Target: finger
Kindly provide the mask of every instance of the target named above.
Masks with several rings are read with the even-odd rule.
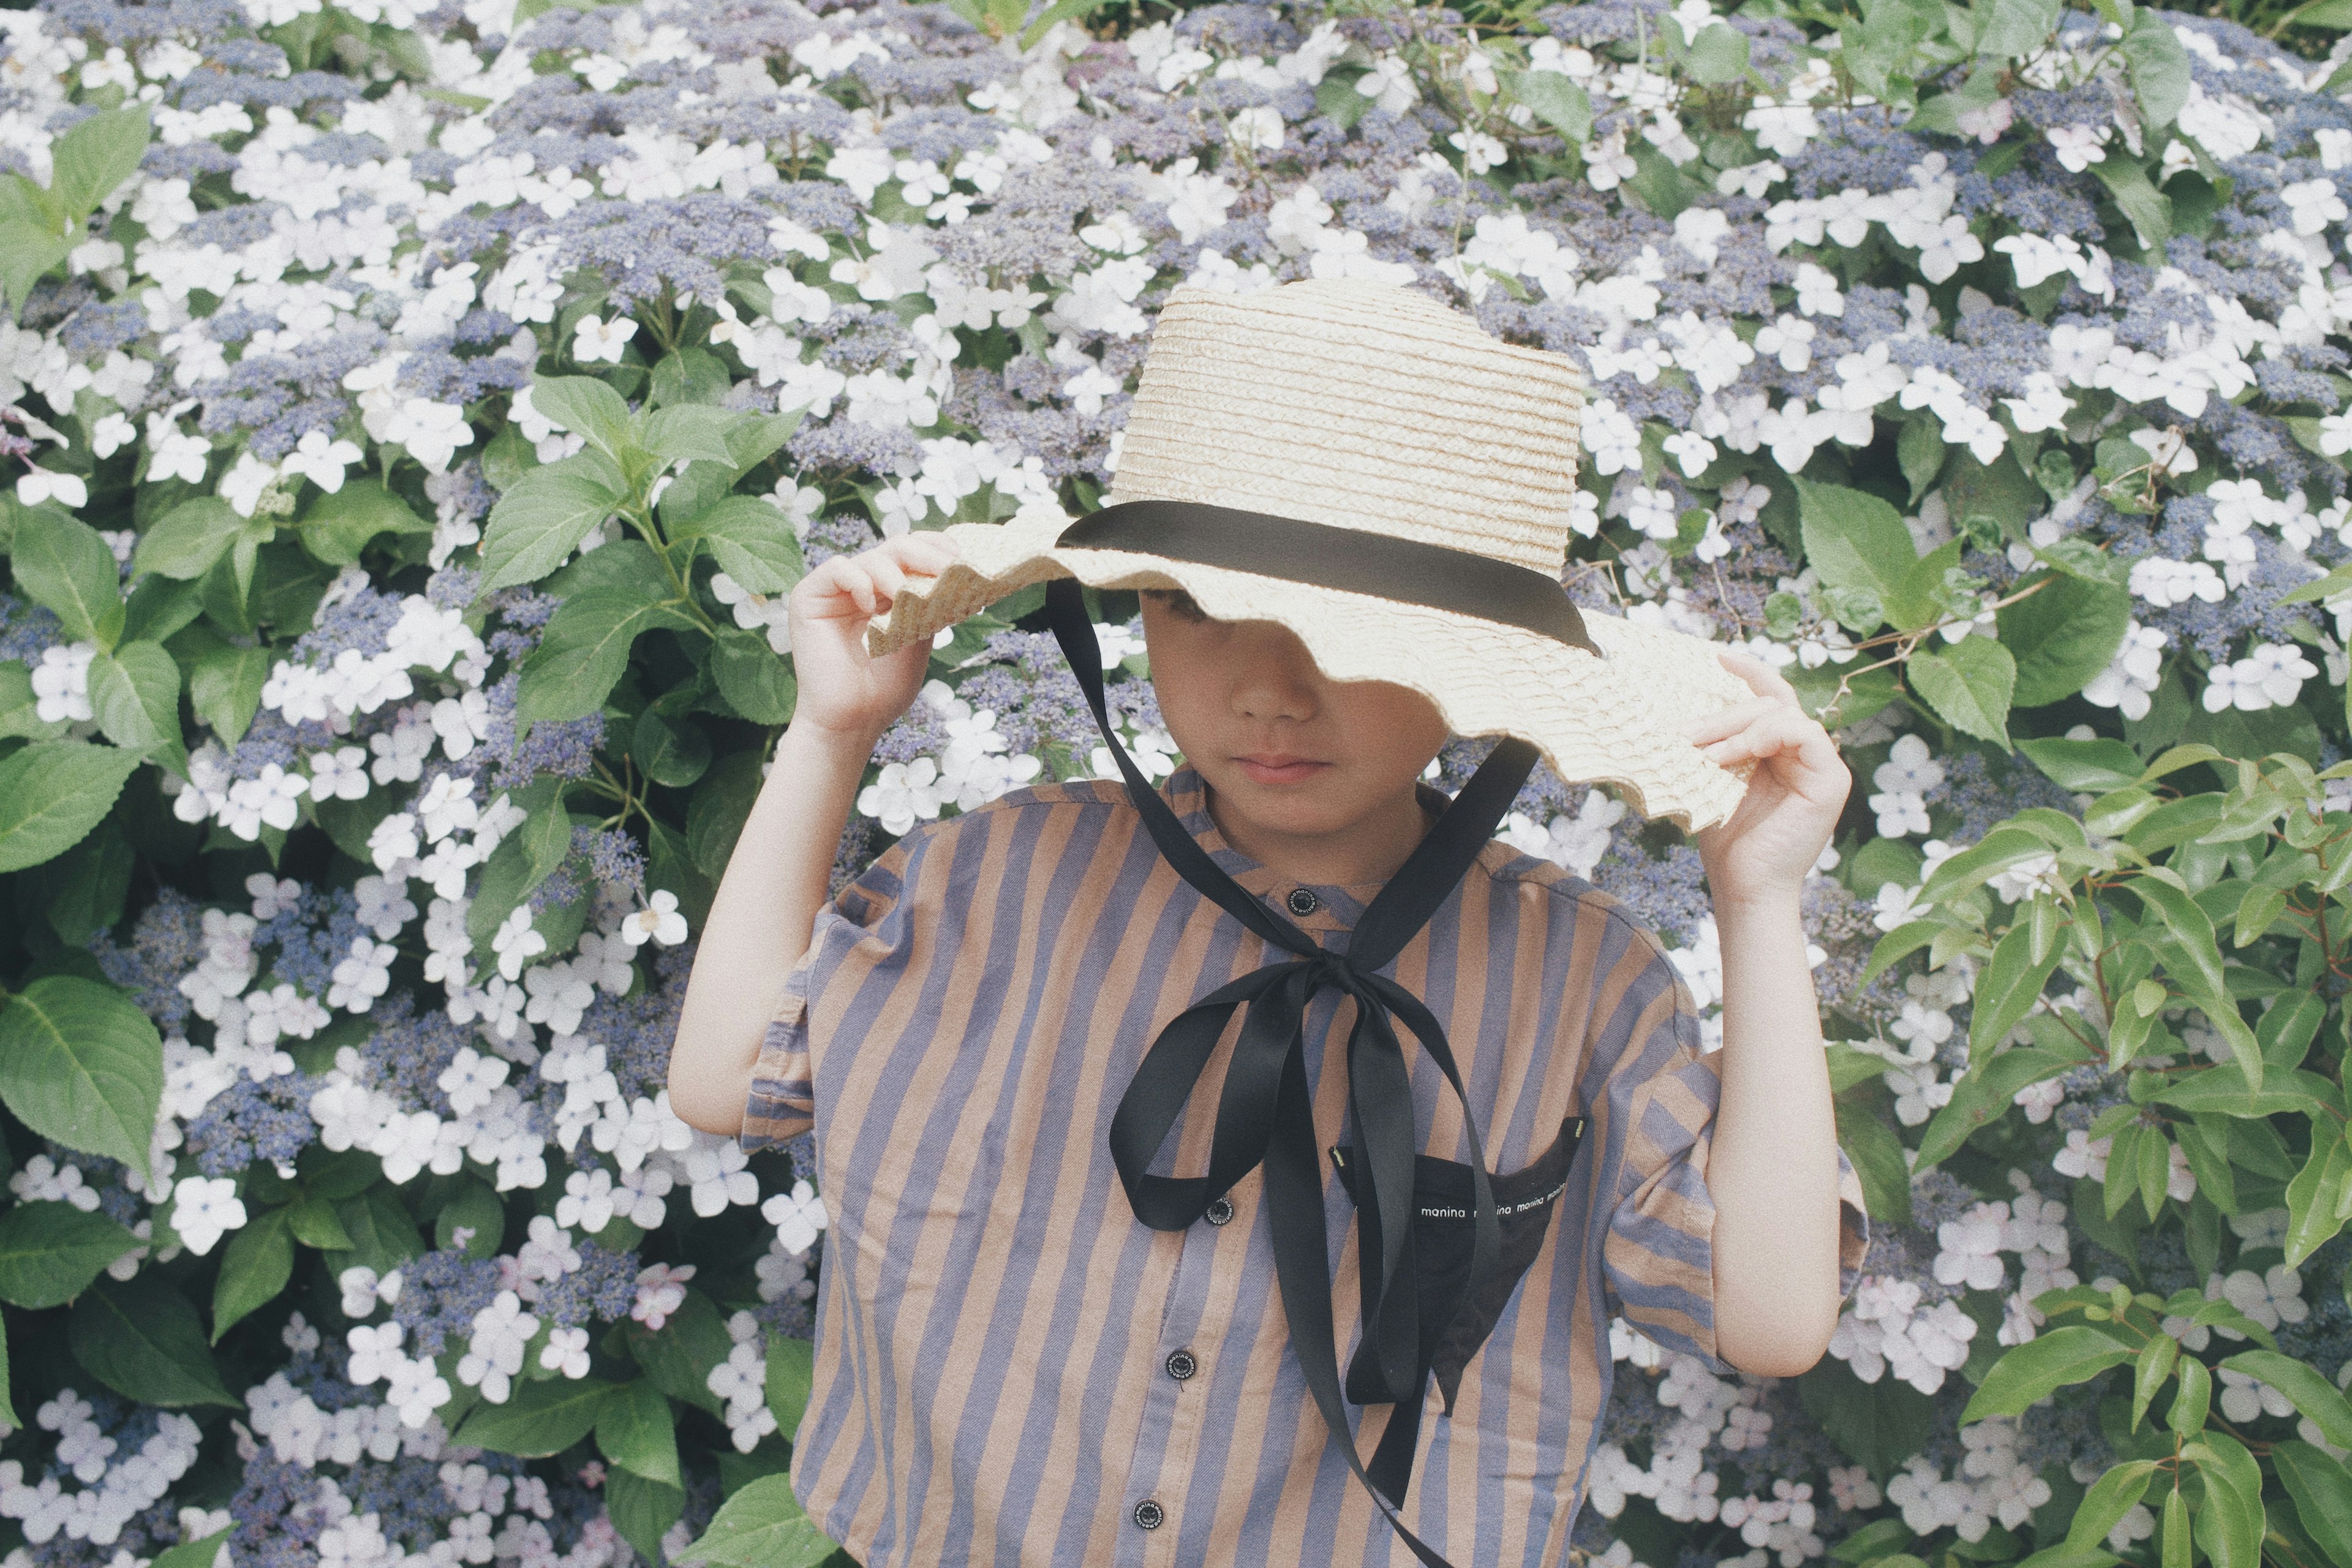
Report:
[[[1685,731],[1695,744],[1705,745],[1743,730],[1766,715],[1785,710],[1786,705],[1772,699],[1758,698],[1731,705],[1688,722]]]
[[[887,556],[877,555],[865,560],[865,569],[874,586],[877,604],[886,611],[906,584],[906,574],[897,562]]]
[[[909,532],[892,542],[892,552],[898,564],[911,573],[937,576],[961,557],[953,542],[938,531]]]
[[[1717,656],[1724,668],[1739,677],[1760,697],[1794,703],[1797,700],[1797,694],[1792,685],[1775,669],[1758,658],[1742,650],[1725,650]]]
[[[841,574],[841,591],[862,613],[870,617],[876,613],[876,592],[873,578],[865,565],[856,560],[844,563]]]
[[[1805,768],[1824,773],[1843,767],[1833,744],[1820,723],[1782,709],[1757,721],[1742,731],[1706,746],[1703,751],[1709,759],[1724,765],[1749,760],[1771,760],[1791,755]]]

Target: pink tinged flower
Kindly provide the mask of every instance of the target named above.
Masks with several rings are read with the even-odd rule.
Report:
[[[2104,147],[2107,128],[2077,124],[2051,128],[2046,133],[2050,144],[2061,165],[2070,173],[2082,173],[2093,163],[2104,162],[2106,156]]]
[[[697,1272],[694,1265],[674,1266],[656,1263],[639,1272],[631,1316],[652,1331],[660,1331],[669,1317],[683,1306],[688,1283]]]

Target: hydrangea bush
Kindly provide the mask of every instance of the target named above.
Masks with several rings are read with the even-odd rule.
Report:
[[[663,1072],[694,934],[795,697],[782,597],[810,564],[894,532],[1098,501],[1156,308],[1180,282],[1243,292],[1311,275],[1415,286],[1591,372],[1570,588],[1582,605],[1746,647],[1790,673],[1865,784],[1806,893],[1844,1144],[1869,1192],[1875,1247],[1822,1367],[1789,1383],[1737,1375],[1612,1328],[1616,1378],[1575,1549],[1611,1568],[1841,1564],[2352,1568],[2347,992],[2352,984],[2352,785],[2344,694],[2352,619],[2351,69],[2132,0],[1895,0],[1410,9],[1363,0],[1133,15],[1059,5],[516,0],[51,0],[0,17],[0,869],[12,911],[0,1044],[8,1205],[0,1210],[0,1524],[9,1568],[454,1568],[824,1562],[785,1481],[826,1218],[805,1148],[751,1156],[670,1113]],[[845,880],[897,835],[1034,781],[1109,773],[1077,689],[1024,595],[940,639],[921,700],[884,741],[837,858]],[[1504,837],[1589,879],[1660,931],[1704,1008],[1720,975],[1696,851],[1606,794],[1538,773]],[[1094,602],[1124,739],[1155,777],[1172,768],[1129,595]],[[1434,770],[1456,787],[1483,751],[1461,740]]]

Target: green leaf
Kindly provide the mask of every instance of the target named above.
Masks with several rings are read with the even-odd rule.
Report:
[[[102,1269],[140,1245],[129,1229],[96,1212],[86,1213],[65,1202],[26,1202],[0,1215],[0,1300],[20,1308],[34,1310],[60,1306],[79,1295]]]
[[[295,1254],[285,1209],[264,1212],[234,1235],[225,1248],[214,1291],[212,1340],[215,1343],[237,1322],[283,1292],[291,1277]]]
[[[2175,1399],[2167,1417],[2168,1426],[2181,1436],[2192,1436],[2202,1430],[2210,1409],[2212,1377],[2201,1361],[2192,1357],[2182,1358],[2176,1370],[2179,1384]]]
[[[2132,223],[2143,249],[2158,250],[2171,234],[2171,203],[2151,184],[2142,164],[2119,156],[2091,165],[2091,172],[2107,189],[2126,218]]]
[[[1801,537],[1806,558],[1824,584],[1831,588],[1868,591],[1883,605],[1901,597],[1903,585],[1919,555],[1914,541],[1895,510],[1881,498],[1863,491],[1797,479]]]
[[[1685,66],[1694,80],[1711,85],[1726,83],[1739,79],[1746,74],[1750,58],[1748,36],[1726,24],[1720,22],[1703,27],[1688,47]]]
[[[137,752],[71,740],[32,742],[0,761],[0,872],[15,871],[47,861],[75,846],[108,815],[128,777],[143,761]]]
[[[2213,924],[2196,900],[2166,874],[2142,874],[2121,884],[2147,903],[2158,916],[2191,963],[2195,984],[2216,995],[2227,993],[2223,965]],[[2259,1063],[2246,1068],[2251,1086],[2260,1087]]]
[[[94,656],[88,677],[90,704],[102,731],[124,750],[163,761],[175,773],[185,774],[187,765],[179,714],[180,672],[170,654],[158,642],[145,641],[121,644],[113,653]]]
[[[1925,629],[1945,620],[1954,608],[1947,576],[1958,567],[1962,543],[1955,539],[1915,562],[1891,597],[1884,600],[1883,612],[1902,631]]]
[[[2137,1349],[2087,1325],[2069,1325],[2045,1331],[2034,1340],[2009,1350],[1996,1362],[1969,1401],[1961,1417],[1963,1426],[1993,1415],[2016,1415],[2059,1388],[2082,1383],[2134,1358]]]
[[[500,843],[486,865],[473,901],[467,912],[467,931],[475,940],[478,954],[488,955],[492,936],[506,918],[528,898],[570,853],[573,826],[558,792],[550,790],[535,797],[515,802],[529,813],[523,825]]]
[[[2016,747],[2047,776],[2067,791],[2105,795],[2134,784],[2141,773],[2141,764],[2135,751],[2118,740],[2018,739]]]
[[[2038,961],[2032,954],[2032,931],[2029,923],[2021,920],[2000,939],[1977,986],[1969,1031],[1969,1052],[1972,1059],[1985,1058],[2032,1011],[2061,953],[2055,946]]]
[[[132,555],[135,571],[189,582],[202,577],[251,524],[218,496],[200,496],[174,507],[142,535]]]
[[[2138,11],[2119,46],[2146,128],[2155,132],[2172,123],[2187,102],[2190,85],[2190,68],[2186,51],[2160,10]]]
[[[2177,1485],[2165,1489],[2160,1518],[2158,1559],[2161,1568],[2190,1568],[2192,1554],[2191,1522],[2184,1494]]]
[[[2346,1220],[2340,1212],[2347,1177],[2352,1175],[2352,1148],[2347,1148],[2346,1137],[2338,1131],[2316,1142],[2298,1173],[2287,1184],[2284,1195],[2289,1219],[2284,1246],[2288,1265],[2297,1266],[2342,1229]]]
[[[2047,584],[1996,612],[2000,642],[2015,658],[2016,672],[2012,705],[2021,708],[2039,707],[2075,696],[2111,663],[2127,629],[2131,612],[2130,595],[2125,589],[2080,578],[2051,574],[2041,578]]]
[[[351,1250],[355,1244],[338,1216],[332,1205],[310,1194],[298,1193],[291,1204],[283,1211],[295,1238],[307,1246],[322,1250]]]
[[[469,1182],[442,1208],[435,1222],[435,1245],[441,1249],[458,1247],[457,1233],[462,1230],[470,1232],[462,1247],[466,1255],[479,1262],[497,1256],[502,1243],[505,1222],[504,1205],[493,1189],[480,1182]]]
[[[723,1321],[709,1298],[689,1288],[678,1310],[671,1314],[661,1331],[650,1331],[635,1321],[624,1325],[626,1341],[635,1358],[657,1387],[671,1397],[717,1414],[724,1410],[724,1403],[709,1390],[707,1380],[709,1370],[728,1359],[733,1345]]]
[[[1863,1189],[1866,1214],[1882,1223],[1909,1223],[1911,1173],[1901,1141],[1867,1102],[1842,1101],[1835,1107],[1838,1141],[1853,1166]]]
[[[149,1568],[214,1568],[221,1551],[234,1531],[233,1526],[194,1541],[184,1542],[165,1551],[154,1558]]]
[[[1329,119],[1344,132],[1352,128],[1370,108],[1373,100],[1356,90],[1357,75],[1335,72],[1327,75],[1317,87],[1316,102],[1318,112]]]
[[[723,1503],[705,1533],[675,1555],[677,1563],[705,1563],[729,1568],[816,1568],[835,1552],[835,1545],[817,1530],[794,1497],[789,1475],[774,1475],[755,1480]]]
[[[1979,58],[2003,62],[2014,60],[2042,47],[2057,26],[2061,7],[2058,0],[1981,0],[1971,9],[1975,26],[1975,49]]]
[[[137,1403],[179,1407],[211,1404],[241,1410],[244,1402],[227,1392],[214,1363],[196,1309],[170,1286],[150,1274],[127,1286],[102,1279],[82,1295],[69,1320],[68,1344],[77,1362],[101,1383]]]
[[[2307,4],[2290,12],[2274,25],[2282,28],[2288,25],[2310,26],[2337,30],[2352,29],[2352,0],[2310,0]],[[2333,92],[2341,85],[2331,79],[2322,90]]]
[[[1024,51],[1034,48],[1052,27],[1062,22],[1082,20],[1101,8],[1108,0],[1057,0],[1021,32],[1019,45]]]
[[[2344,1465],[2315,1447],[2295,1440],[2273,1442],[2269,1454],[2283,1485],[2292,1500],[2303,1529],[2338,1568],[2352,1568],[2352,1475],[2348,1475]]]
[[[602,1405],[594,1426],[599,1448],[610,1462],[646,1479],[671,1486],[683,1487],[672,1411],[667,1398],[649,1379],[639,1379],[612,1390]]]
[[[1906,423],[1898,435],[1897,454],[1899,466],[1910,487],[1910,503],[1916,505],[1942,472],[1948,449],[1940,433],[1940,421],[1924,412]],[[1884,5],[1873,16],[1903,14],[1907,7]]]
[[[2207,1495],[2195,1513],[2195,1541],[2204,1549],[2214,1568],[2259,1568],[2265,1521],[2262,1498],[2262,1477],[2257,1462],[2242,1444],[2225,1433],[2209,1430],[2183,1450],[2185,1457],[2196,1458]]]
[[[10,999],[0,1016],[0,1100],[36,1133],[79,1151],[111,1158],[138,1170],[145,1170],[163,1082],[163,1043],[153,1025],[130,999],[110,985],[73,975],[53,975],[34,981]]]
[[[629,410],[620,395],[603,381],[590,376],[551,377],[537,376],[532,384],[531,405],[549,419],[579,435],[616,463],[625,461],[625,454],[634,454],[637,446],[631,437]]]
[[[536,581],[562,565],[589,532],[618,509],[623,500],[621,475],[601,458],[585,452],[558,463],[528,471],[509,489],[491,511],[482,545],[483,567],[480,593]]]
[[[656,709],[648,708],[639,718],[632,734],[630,754],[649,780],[667,787],[679,788],[690,786],[703,775],[710,761],[711,748],[706,732],[688,720],[667,718]]]
[[[2135,1460],[2114,1465],[2091,1486],[2069,1522],[2065,1542],[2072,1547],[2096,1546],[2145,1495],[2157,1468],[2153,1460]]]
[[[1862,1384],[1844,1365],[1825,1361],[1799,1377],[1799,1394],[1805,1409],[1843,1453],[1881,1478],[1888,1477],[1927,1442],[1935,1428],[1936,1412],[1933,1401],[1896,1378],[1883,1378],[1874,1384]]]
[[[37,737],[62,728],[65,721],[45,722],[37,715],[37,701],[31,686],[28,666],[18,660],[0,661],[0,739]]]
[[[39,279],[64,261],[73,247],[73,242],[21,218],[0,221],[0,288],[4,288],[12,311],[20,312],[32,288]]]
[[[1976,1063],[1955,1083],[1951,1100],[1931,1118],[1918,1145],[1916,1169],[1922,1173],[1948,1157],[1979,1127],[2008,1110],[2018,1090],[2081,1065],[2082,1057],[2031,1047],[2007,1049]]]
[[[13,1399],[11,1369],[5,1332],[5,1325],[0,1325],[0,1419],[12,1428],[20,1428],[22,1424],[16,1413]]]
[[[796,682],[792,670],[758,633],[731,628],[721,631],[712,647],[710,668],[720,696],[741,716],[754,722],[772,726],[789,722],[796,701]]]
[[[791,1441],[805,1413],[814,1385],[814,1347],[812,1342],[772,1332],[766,1337],[765,1404],[777,1419],[779,1433]]]
[[[340,1200],[333,1205],[334,1218],[350,1241],[349,1248],[336,1252],[329,1260],[335,1272],[352,1266],[365,1266],[383,1275],[426,1251],[415,1224],[391,1186],[379,1184],[360,1194]]]
[[[19,508],[10,564],[18,588],[58,616],[68,638],[110,647],[122,628],[124,615],[118,564],[110,548],[95,530],[51,507]]]
[[[629,586],[591,588],[568,598],[549,620],[539,647],[524,661],[517,699],[517,716],[527,722],[576,719],[598,710],[625,669],[631,646],[641,633],[660,626],[684,630],[697,629],[695,621],[673,602],[658,596],[669,591],[667,583],[653,582]]]
[[[268,649],[222,643],[199,656],[189,676],[190,701],[196,714],[226,745],[233,745],[244,736],[258,709],[260,697],[273,661]]]
[[[357,564],[367,543],[382,533],[403,535],[430,533],[434,524],[413,510],[408,504],[373,479],[348,479],[337,491],[320,496],[301,522],[301,542],[314,557],[331,565],[344,566]]]
[[[788,592],[805,573],[802,553],[787,517],[763,497],[727,496],[672,531],[674,537],[703,539],[720,569],[743,587],[766,596]]]
[[[152,135],[146,106],[134,105],[86,117],[58,138],[51,147],[54,171],[49,189],[77,228],[111,193],[136,172]]]
[[[2221,1365],[2256,1379],[2287,1396],[2298,1411],[2316,1425],[2326,1441],[2336,1447],[2352,1448],[2352,1404],[2334,1384],[2308,1363],[2271,1351],[2256,1349],[2240,1352],[2224,1359]]]
[[[662,1562],[660,1541],[683,1515],[687,1495],[682,1489],[646,1479],[625,1469],[609,1471],[604,1485],[605,1504],[615,1529],[648,1563]]]
[[[685,404],[656,410],[644,419],[643,447],[666,461],[699,460],[731,463],[733,458],[726,438],[729,431],[742,416],[730,410],[694,404]]]
[[[1554,71],[1528,71],[1509,78],[1507,84],[1510,94],[1560,134],[1573,149],[1589,141],[1594,114],[1588,92],[1565,74]]]
[[[2318,1115],[2333,1110],[2341,1115],[2341,1100],[2331,1082],[2305,1070],[2269,1071],[2261,1089],[2249,1089],[2242,1068],[2233,1062],[2190,1074],[2151,1098],[2155,1103],[2175,1106],[2194,1113],[2218,1113],[2235,1117],[2258,1119],[2287,1111]]]
[[[2148,1406],[2164,1384],[2169,1381],[2179,1354],[2179,1342],[2168,1334],[2159,1333],[2151,1337],[2142,1348],[2136,1361],[2130,1426],[2136,1430],[2143,1419]]]
[[[1969,636],[1940,651],[1921,650],[1913,654],[1905,666],[1906,679],[1940,717],[1963,732],[2006,747],[2009,743],[2007,724],[2016,678],[2016,665],[2008,649],[1990,638]]]
[[[458,1447],[471,1446],[525,1458],[546,1458],[563,1451],[583,1439],[594,1427],[614,1388],[606,1382],[592,1379],[514,1383],[510,1400],[502,1405],[486,1403],[477,1405],[464,1419],[451,1440]]]

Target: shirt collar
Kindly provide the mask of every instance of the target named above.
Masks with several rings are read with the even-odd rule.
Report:
[[[1379,880],[1351,884],[1302,883],[1253,859],[1226,842],[1207,807],[1206,787],[1196,770],[1187,764],[1178,767],[1160,789],[1185,829],[1235,882],[1299,929],[1315,934],[1350,931],[1386,881]],[[1433,816],[1444,811],[1449,797],[1424,784],[1416,786],[1423,808]],[[1302,889],[1314,900],[1311,910],[1298,895]]]

